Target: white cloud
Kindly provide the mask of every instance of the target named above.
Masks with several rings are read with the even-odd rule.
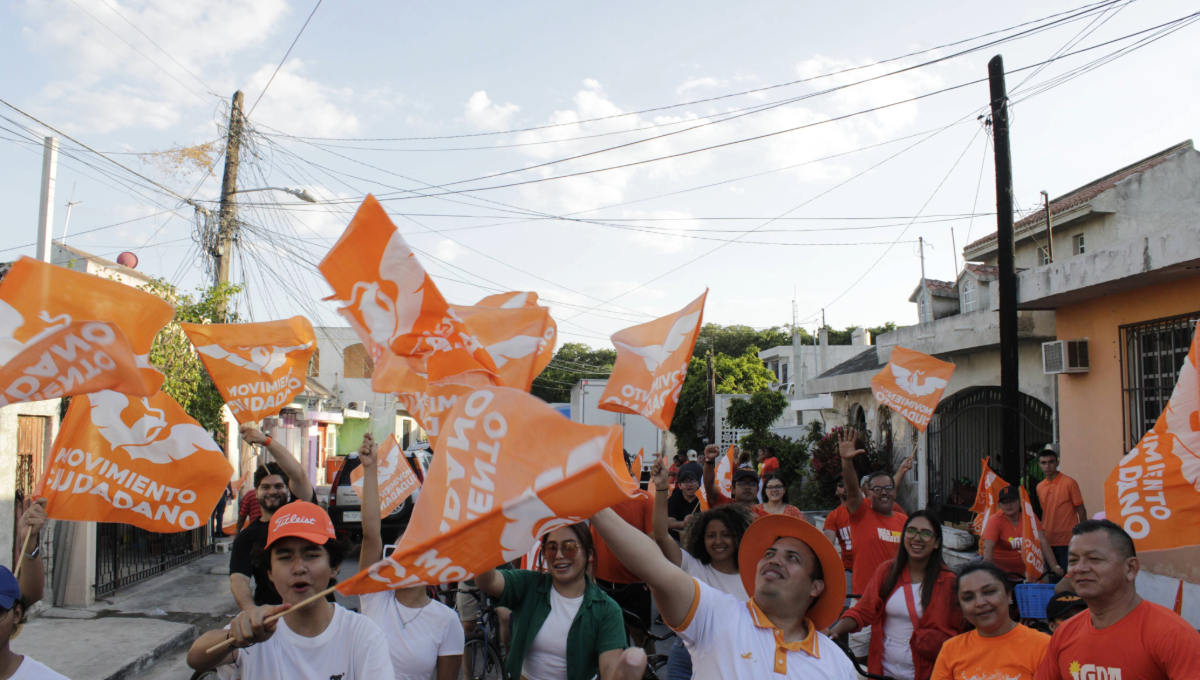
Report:
[[[449,239],[442,238],[433,248],[433,254],[439,259],[448,262],[452,262],[465,251],[459,244]]]
[[[697,77],[693,76],[688,78],[686,81],[675,89],[678,94],[682,94],[690,90],[700,88],[712,88],[723,87],[729,84],[729,80],[718,79],[711,77]]]
[[[497,131],[509,128],[512,119],[520,110],[519,106],[511,103],[499,104],[492,102],[485,91],[481,90],[474,93],[469,99],[464,107],[464,116],[467,122],[478,130]]]

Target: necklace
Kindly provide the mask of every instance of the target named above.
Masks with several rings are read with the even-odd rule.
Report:
[[[407,625],[415,621],[423,612],[430,602],[427,600],[419,609],[417,614],[415,615],[407,621],[404,620],[402,615],[398,614],[398,618],[400,618],[402,629],[406,629]]]

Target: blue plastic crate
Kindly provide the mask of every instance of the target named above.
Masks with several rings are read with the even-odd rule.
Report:
[[[1054,595],[1056,586],[1052,584],[1017,584],[1014,590],[1020,614],[1023,619],[1045,619],[1047,605]]]

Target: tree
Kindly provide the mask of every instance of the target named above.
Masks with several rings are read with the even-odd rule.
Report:
[[[241,287],[229,284],[198,288],[195,296],[181,292],[161,277],[145,286],[145,290],[159,296],[175,307],[175,317],[156,337],[150,352],[150,362],[166,377],[161,389],[177,401],[188,415],[195,419],[223,446],[225,435],[221,414],[224,401],[179,323],[235,323],[239,320],[230,303],[235,295],[241,292]],[[220,309],[228,310],[221,315]]]
[[[697,431],[697,421],[706,415],[708,394],[705,360],[694,356],[691,360],[670,430],[675,435],[677,448],[683,452],[689,449],[702,450],[704,445]],[[717,392],[724,394],[752,394],[767,390],[777,378],[758,357],[758,347],[752,345],[745,348],[742,354],[736,357],[717,353],[713,358]]]
[[[841,460],[838,450],[838,440],[843,428],[838,426],[820,438],[811,449],[811,476],[803,488],[802,501],[805,509],[823,509],[836,507],[838,501],[835,495],[836,479],[841,472]],[[865,451],[852,460],[859,478],[871,472],[881,470],[892,473],[889,462],[891,456],[884,456],[876,448],[867,430],[857,432],[856,447]],[[815,429],[809,433],[810,437],[819,436],[819,431]]]
[[[748,399],[735,399],[729,403],[726,419],[731,426],[740,429],[750,429],[751,433],[742,437],[739,444],[744,451],[756,452],[760,449],[771,448],[780,465],[779,471],[785,484],[790,487],[798,484],[804,475],[808,460],[808,443],[803,440],[796,440],[770,432],[769,428],[787,409],[789,401],[782,393],[770,390],[753,393]]]
[[[571,388],[580,380],[589,378],[603,379],[608,377],[616,360],[616,349],[594,349],[583,343],[566,343],[559,348],[547,369],[535,379],[530,393],[549,403],[570,401]]]
[[[711,350],[715,355],[722,354],[733,357],[741,357],[750,346],[767,349],[782,345],[791,345],[792,341],[791,327],[773,327],[759,330],[749,326],[739,325],[722,326],[717,324],[709,323],[703,325],[697,340],[695,353],[702,356]],[[802,336],[807,337],[802,329]]]

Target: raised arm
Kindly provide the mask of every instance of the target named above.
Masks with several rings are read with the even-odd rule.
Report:
[[[18,552],[12,564],[24,563],[20,570],[19,585],[22,596],[21,600],[26,611],[35,603],[41,600],[44,591],[45,575],[43,557],[38,550],[40,544],[40,532],[47,518],[46,509],[47,499],[41,498],[31,501],[27,498],[24,502],[25,507],[19,519],[14,542],[17,551],[21,551],[28,534],[28,543],[24,548],[24,552]]]
[[[491,569],[476,576],[474,580],[477,587],[488,596],[494,598],[498,598],[503,595],[505,587],[504,573],[495,569]]]
[[[669,518],[668,513],[669,495],[668,490],[669,470],[663,465],[662,458],[654,462],[650,470],[651,480],[656,489],[652,517],[652,531],[654,540],[666,558],[678,567],[681,563],[681,549],[669,533]]]
[[[609,548],[623,565],[649,586],[665,622],[670,626],[682,624],[692,607],[696,594],[696,587],[693,579],[667,559],[652,539],[627,523],[609,508],[594,515],[591,521]]]
[[[314,490],[304,468],[288,450],[279,442],[265,435],[251,424],[247,423],[242,425],[240,430],[243,440],[250,444],[265,445],[273,459],[287,476],[289,481],[289,488],[293,497],[298,500],[310,502],[314,502],[313,494]]]
[[[898,492],[901,485],[906,475],[912,468],[915,460],[911,454],[901,463],[893,477],[893,482],[895,487]]]
[[[364,568],[383,559],[383,546],[381,534],[381,510],[378,486],[378,448],[370,433],[364,433],[362,444],[358,452],[359,459],[364,471],[361,503],[363,539],[360,550],[360,565]]]
[[[865,451],[856,448],[857,432],[852,428],[844,428],[839,436],[839,455],[841,459],[842,472],[847,495],[845,503],[848,512],[852,515],[858,510],[864,499],[860,486],[857,472],[854,466],[853,459]]]
[[[706,496],[710,501],[709,503],[710,507],[715,507],[717,499],[719,499],[721,495],[716,486],[715,479],[715,462],[720,454],[719,446],[711,444],[706,447],[704,452],[703,483]]]

